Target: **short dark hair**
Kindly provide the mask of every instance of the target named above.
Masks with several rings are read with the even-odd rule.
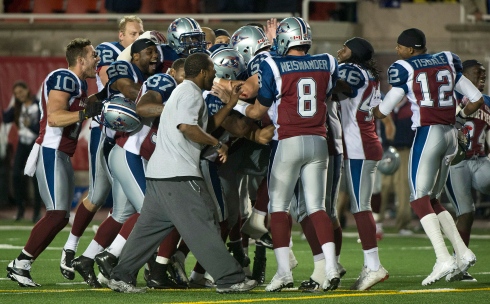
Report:
[[[207,70],[212,63],[209,60],[210,56],[208,54],[204,53],[194,53],[187,57],[185,61],[184,66],[185,77],[188,78],[193,78],[197,76],[198,76],[202,69],[203,70]]]
[[[75,66],[76,64],[77,57],[83,57],[86,55],[86,51],[84,48],[92,44],[91,41],[85,38],[74,38],[66,47],[66,59],[69,67]]]
[[[470,59],[472,60],[467,60],[462,63],[463,71],[464,72],[465,72],[470,68],[475,67],[473,66],[478,66],[480,67],[484,65],[478,61],[474,59]]]
[[[293,46],[288,48],[288,52],[290,50],[296,50],[296,51],[308,53],[309,48],[310,50],[310,45],[306,45],[306,44],[304,45],[299,45]]]
[[[171,68],[175,70],[177,70],[184,67],[185,61],[187,59],[183,58],[178,58],[180,59],[175,60],[172,65]]]

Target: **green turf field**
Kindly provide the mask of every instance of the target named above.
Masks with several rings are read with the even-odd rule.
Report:
[[[354,282],[362,267],[362,256],[361,245],[357,243],[357,237],[353,229],[347,229],[343,242],[341,262],[347,271],[338,290],[332,292],[304,293],[293,290],[276,293],[266,293],[263,286],[259,287],[247,294],[235,295],[219,295],[213,290],[148,290],[146,294],[120,294],[107,289],[89,289],[78,274],[74,281],[65,280],[59,272],[59,261],[62,247],[70,230],[65,228],[42,254],[33,265],[32,275],[35,281],[43,286],[36,288],[21,288],[16,283],[7,279],[5,269],[0,279],[0,303],[94,303],[98,304],[111,303],[293,303],[324,303],[328,302],[343,303],[393,303],[397,301],[404,303],[455,303],[459,302],[486,303],[490,294],[490,234],[488,230],[479,230],[472,236],[471,247],[477,256],[477,264],[469,271],[479,282],[462,282],[448,283],[442,280],[428,287],[421,286],[422,281],[431,271],[436,258],[428,240],[423,234],[416,234],[412,237],[401,237],[386,230],[384,239],[379,243],[381,263],[390,273],[389,280],[374,286],[371,291],[359,292],[350,291],[349,287]],[[4,270],[9,261],[17,256],[29,236],[30,228],[27,221],[19,224],[9,220],[0,221],[0,265]],[[301,240],[297,231],[293,232],[294,252],[300,264],[293,271],[296,286],[309,277],[313,268],[313,261],[306,241]],[[275,273],[276,264],[273,252],[268,250],[267,283]],[[78,252],[80,255],[94,235],[93,231],[88,230],[82,239]],[[189,274],[196,260],[191,256],[187,260],[186,269]],[[138,286],[144,286],[143,275],[138,278]],[[250,256],[252,260],[255,247],[250,245]]]

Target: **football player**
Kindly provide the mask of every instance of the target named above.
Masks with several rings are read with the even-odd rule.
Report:
[[[8,264],[7,271],[7,276],[22,287],[35,287],[40,285],[34,282],[30,274],[31,266],[34,261],[46,248],[60,231],[65,227],[68,222],[74,190],[74,176],[70,158],[75,152],[82,123],[86,119],[99,115],[102,109],[102,103],[96,99],[102,99],[98,93],[87,98],[87,78],[95,78],[97,66],[100,58],[89,40],[78,38],[71,41],[66,48],[66,57],[68,64],[68,68],[55,70],[48,75],[42,85],[42,112],[40,133],[32,150],[26,165],[25,173],[31,176],[36,173],[41,197],[46,207],[46,213],[34,227],[24,248],[16,259]]]
[[[98,210],[105,203],[111,188],[111,177],[107,167],[107,156],[112,146],[105,144],[106,133],[109,132],[110,138],[115,134],[109,130],[102,131],[102,126],[99,126],[98,120],[91,120],[91,132],[89,142],[89,188],[88,195],[79,206],[75,215],[70,234],[63,248],[60,266],[60,270],[65,279],[74,280],[75,274],[72,264],[80,238]],[[107,71],[111,63],[117,60],[118,55],[127,47],[135,41],[143,31],[143,24],[140,18],[133,16],[124,16],[119,23],[119,41],[109,42],[102,43],[95,48],[100,60],[97,67],[97,73],[96,78],[98,91],[102,92],[108,80]],[[119,223],[113,223],[115,230],[120,228]]]
[[[462,121],[479,109],[483,102],[482,94],[462,73],[461,61],[458,56],[450,52],[442,52],[434,54],[427,54],[425,34],[420,29],[412,28],[404,31],[398,36],[396,49],[400,59],[390,66],[388,73],[388,79],[392,87],[380,104],[369,110],[379,119],[386,117],[402,99],[406,95],[412,104],[412,127],[416,132],[410,154],[409,167],[409,180],[411,192],[411,207],[420,219],[421,224],[430,240],[436,255],[436,262],[431,273],[422,282],[422,286],[430,285],[458,269],[463,273],[476,262],[476,256],[463,242],[452,217],[439,202],[438,198],[446,182],[450,164],[457,152],[457,131],[454,125],[456,121],[456,103],[453,92],[459,92],[468,97],[469,101],[457,115],[458,121]],[[456,260],[448,253],[442,234],[442,230],[450,241],[456,253]]]
[[[252,119],[259,119],[268,112],[276,128],[271,145],[270,168],[268,173],[272,236],[278,269],[266,291],[279,291],[284,288],[293,286],[293,279],[289,261],[290,225],[288,213],[289,206],[294,193],[295,185],[300,177],[305,187],[305,201],[308,214],[313,223],[319,241],[326,258],[325,280],[323,290],[335,290],[340,282],[340,277],[335,259],[335,247],[331,221],[325,211],[325,192],[328,152],[326,137],[327,132],[325,127],[327,111],[326,102],[330,97],[338,76],[336,59],[329,54],[311,55],[306,54],[311,46],[311,28],[302,18],[290,17],[281,21],[276,32],[277,57],[266,58],[259,66],[259,79],[260,86],[257,98],[253,105],[243,105],[241,112]],[[304,146],[313,147],[308,152],[303,151]]]
[[[341,121],[345,147],[344,164],[344,172],[351,204],[351,211],[354,215],[364,254],[364,266],[359,277],[350,288],[356,290],[365,290],[370,288],[374,285],[385,280],[389,277],[388,273],[381,264],[379,259],[376,235],[376,226],[371,209],[371,197],[373,193],[377,164],[382,157],[383,151],[375,129],[374,119],[369,115],[369,106],[380,102],[381,95],[380,90],[379,73],[372,58],[374,50],[371,44],[366,40],[358,37],[354,37],[346,41],[343,46],[338,52],[339,68],[339,77],[348,84],[350,90],[337,94],[341,107],[342,117]]]
[[[115,244],[124,243],[132,228],[125,229],[121,226],[121,231],[114,229],[112,222],[124,223],[128,220],[127,227],[135,222],[137,217],[129,217],[141,209],[145,188],[143,162],[140,155],[124,153],[123,148],[119,146],[114,146],[109,155],[108,163],[113,179],[112,191],[114,204],[112,214],[102,223],[93,239],[83,254],[73,260],[73,268],[81,274],[87,284],[95,288],[101,287],[94,273],[93,267],[95,255],[108,246],[114,240]],[[111,64],[107,71],[109,78],[108,86],[111,94],[117,94],[131,100],[136,100],[141,86],[144,80],[155,73],[159,55],[155,44],[151,39],[138,39],[131,46],[132,62],[118,61]],[[115,153],[114,148],[119,152],[117,157],[110,157]],[[114,244],[113,248],[120,248]],[[131,183],[137,181],[136,185]]]
[[[489,144],[490,116],[490,97],[487,95],[483,95],[485,104],[480,107],[477,111],[468,117],[464,126],[468,130],[469,136],[468,150],[466,150],[464,159],[457,164],[450,166],[448,178],[445,187],[446,194],[453,205],[456,212],[457,219],[456,226],[462,239],[466,246],[469,246],[471,230],[474,217],[475,207],[472,197],[471,188],[490,196],[490,161],[485,152]],[[475,60],[468,60],[462,63],[463,69],[463,75],[469,79],[482,93],[484,89],[486,78],[486,71],[482,64]],[[461,280],[466,281],[477,281],[467,272],[461,272],[457,270],[445,278],[449,281]],[[463,97],[461,94],[457,93],[459,105],[457,110],[461,110],[469,101],[467,97]]]

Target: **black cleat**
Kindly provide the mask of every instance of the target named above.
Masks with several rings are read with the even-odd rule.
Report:
[[[170,277],[169,277],[166,272],[163,277],[159,278],[154,278],[154,279],[150,276],[149,280],[147,282],[147,287],[153,289],[187,289],[189,285],[185,284],[185,285],[177,283],[174,279]]]
[[[97,276],[95,275],[94,268],[94,260],[86,257],[82,255],[74,259],[72,264],[74,269],[75,270],[81,275],[86,283],[93,288],[101,288],[103,287],[97,279]]]
[[[98,266],[99,270],[101,274],[108,279],[109,279],[113,268],[117,265],[119,259],[109,252],[105,250],[96,255],[94,259]]]
[[[265,234],[261,236],[261,237],[258,241],[264,246],[269,249],[273,249],[273,244],[272,239],[269,233],[265,233]]]
[[[72,264],[75,257],[75,251],[68,249],[63,249],[60,264],[60,270],[63,277],[69,280],[74,280],[75,276],[75,271]]]
[[[252,272],[252,279],[256,281],[260,285],[264,283],[265,282],[266,262],[267,261],[266,256],[266,247],[264,246],[256,246],[254,261]]]
[[[322,291],[321,284],[317,282],[311,278],[309,278],[309,280],[302,281],[298,289],[299,290],[305,292],[318,292]]]

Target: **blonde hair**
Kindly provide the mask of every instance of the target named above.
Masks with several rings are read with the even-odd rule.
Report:
[[[134,15],[128,15],[130,16],[125,16],[120,19],[119,24],[119,30],[120,32],[124,32],[126,28],[126,24],[129,22],[136,22],[141,24],[143,23],[141,19],[138,17]]]

